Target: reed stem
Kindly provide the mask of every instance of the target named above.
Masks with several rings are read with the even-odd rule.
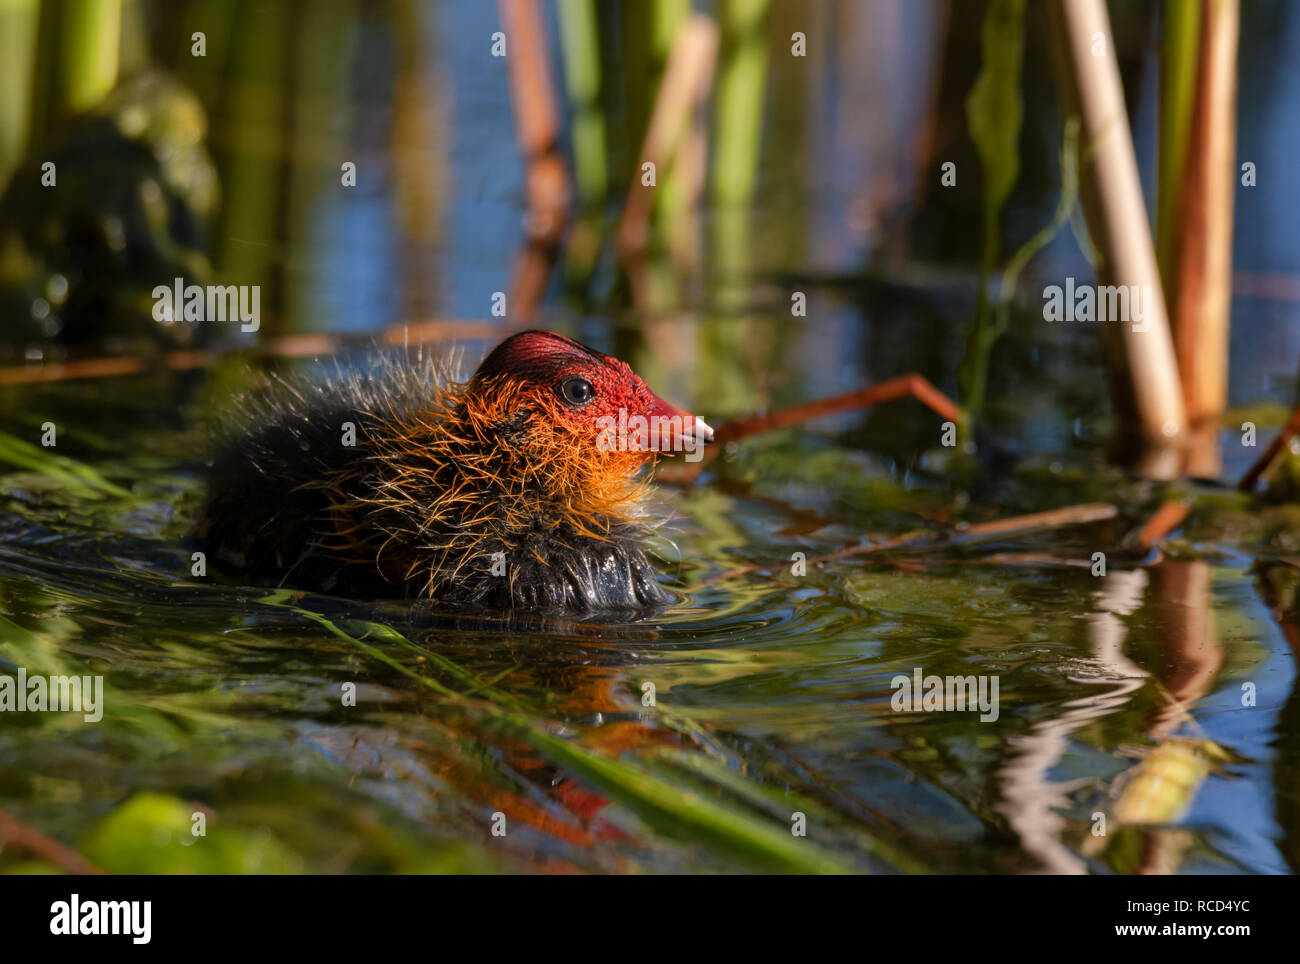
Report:
[[[1132,435],[1144,442],[1134,466],[1139,473],[1154,477],[1172,478],[1180,472],[1179,455],[1173,446],[1186,432],[1187,421],[1166,306],[1124,101],[1111,28],[1104,0],[1053,0],[1048,4],[1049,24],[1066,111],[1080,115],[1082,125],[1081,152],[1088,162],[1079,165],[1082,193],[1090,231],[1104,259],[1098,271],[1102,284],[1125,286],[1140,292],[1145,303],[1142,323],[1106,322],[1103,331],[1111,355],[1117,412],[1131,420]]]
[[[56,116],[66,112],[78,112],[93,108],[112,90],[117,80],[119,63],[119,46],[122,21],[122,0],[61,0],[59,17],[61,44],[59,69],[61,97],[56,107]]]
[[[0,190],[4,188],[9,173],[18,163],[26,150],[31,117],[30,100],[33,86],[39,10],[38,0],[0,0],[0,90],[4,91],[0,99]]]
[[[770,0],[724,0],[721,11],[721,50],[715,114],[715,146],[712,186],[713,199],[720,205],[747,204],[752,199],[757,182],[768,59],[767,28]]]

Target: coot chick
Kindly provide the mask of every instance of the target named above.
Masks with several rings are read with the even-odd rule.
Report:
[[[417,596],[460,607],[581,613],[608,610],[643,610],[669,600],[640,545],[648,529],[646,464],[667,450],[697,452],[714,434],[707,424],[660,399],[625,363],[551,331],[524,331],[505,340],[490,353],[466,383],[429,363],[387,362],[373,375],[356,374],[306,388],[281,385],[215,457],[197,533],[210,552],[253,582],[351,596]]]

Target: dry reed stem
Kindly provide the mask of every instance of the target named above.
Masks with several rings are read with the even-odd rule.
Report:
[[[1080,166],[1082,192],[1090,229],[1106,262],[1098,269],[1107,284],[1137,286],[1147,295],[1146,330],[1138,331],[1129,323],[1106,323],[1106,331],[1117,368],[1124,378],[1120,401],[1131,404],[1139,435],[1154,449],[1166,449],[1186,431],[1187,420],[1169,322],[1127,116],[1110,24],[1104,0],[1052,0],[1047,9],[1066,109],[1081,116],[1083,130],[1081,141],[1092,154],[1089,162]],[[1153,457],[1142,467],[1149,475],[1176,475],[1177,460]],[[1094,53],[1098,35],[1105,46],[1099,55]]]

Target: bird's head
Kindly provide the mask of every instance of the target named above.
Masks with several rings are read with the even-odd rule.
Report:
[[[622,361],[553,332],[534,330],[515,334],[501,343],[484,359],[465,390],[464,406],[475,423],[492,427],[498,438],[530,464],[524,470],[537,473],[562,495],[570,492],[588,501],[617,501],[638,468],[661,453],[683,452],[690,461],[698,458],[704,445],[712,441],[713,431],[704,421],[662,400]]]

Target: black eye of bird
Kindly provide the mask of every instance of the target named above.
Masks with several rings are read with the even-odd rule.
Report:
[[[567,404],[576,407],[584,406],[594,399],[596,393],[594,387],[590,381],[580,376],[570,376],[561,381],[558,387],[558,393]]]

